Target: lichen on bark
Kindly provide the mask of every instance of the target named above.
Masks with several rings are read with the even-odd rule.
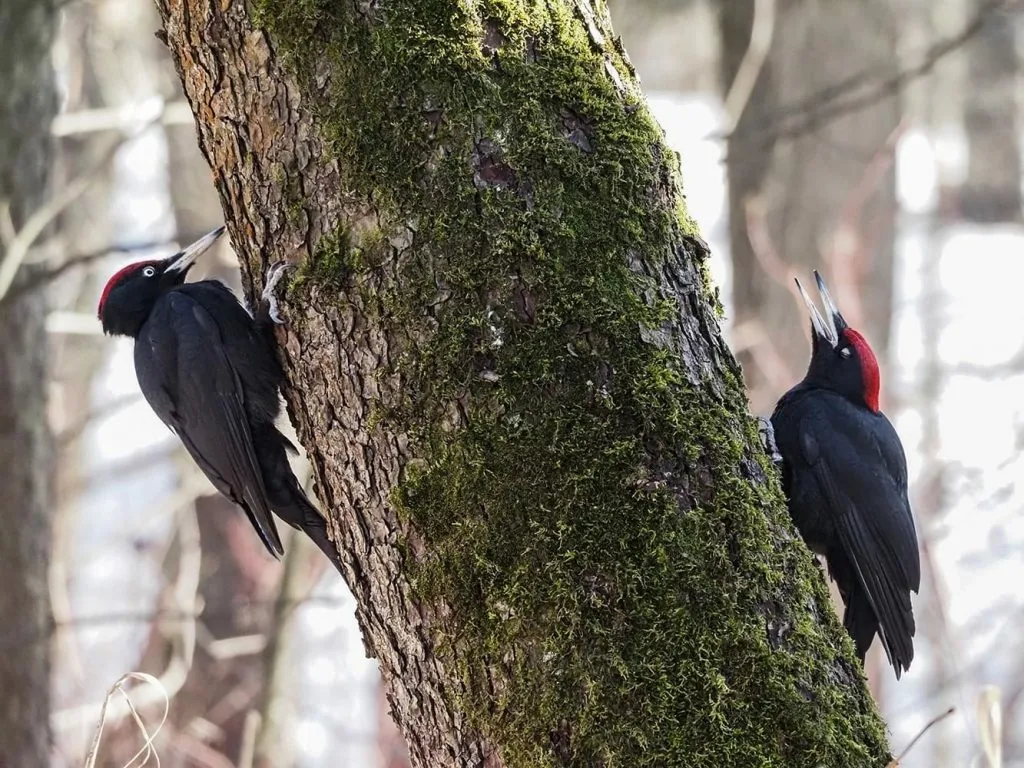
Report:
[[[568,766],[881,766],[887,758],[884,731],[812,560],[795,536],[746,411],[741,374],[720,336],[703,247],[684,206],[677,159],[649,112],[600,0],[256,0],[250,18],[237,2],[221,12],[194,0],[161,7],[236,242],[248,255],[248,289],[272,259],[297,253],[304,260],[286,303],[290,325],[279,336],[290,381],[288,401],[343,553],[368,649],[379,658],[395,712],[418,765]]]

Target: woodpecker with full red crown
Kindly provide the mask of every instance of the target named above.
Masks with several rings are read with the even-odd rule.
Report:
[[[779,399],[771,418],[775,444],[781,457],[782,481],[792,519],[811,550],[824,556],[831,576],[837,584],[845,604],[844,623],[862,662],[877,633],[898,680],[912,663],[915,626],[910,593],[920,591],[920,553],[909,499],[905,452],[893,425],[879,409],[880,379],[878,361],[863,335],[846,324],[819,273],[813,272],[826,312],[827,322],[797,279],[797,287],[810,315],[812,330],[812,356],[805,378]]]
[[[225,232],[223,225],[167,259],[134,262],[113,274],[102,291],[97,313],[105,333],[133,337],[135,370],[142,393],[158,417],[179,437],[189,454],[218,491],[242,508],[268,551],[276,558],[283,554],[283,546],[272,514],[308,535],[341,571],[338,551],[328,537],[325,520],[307,498],[286,458],[295,448],[274,424],[281,407],[279,391],[284,376],[273,350],[273,326],[280,323],[274,291],[289,264],[280,261],[269,269],[267,283],[254,314],[250,315],[227,286],[215,280],[184,282],[195,261]]]

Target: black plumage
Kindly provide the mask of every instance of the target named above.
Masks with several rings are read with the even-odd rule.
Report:
[[[806,377],[780,399],[771,418],[775,440],[782,459],[782,480],[792,518],[808,546],[823,556],[846,604],[844,624],[862,661],[877,632],[898,679],[913,661],[915,625],[910,594],[920,588],[920,558],[914,522],[908,498],[906,455],[897,434],[878,406],[879,380],[877,360],[863,336],[846,324],[818,273],[814,273],[830,321],[825,321],[797,281],[812,320],[812,356]]]
[[[135,369],[142,393],[159,418],[179,437],[192,458],[219,491],[243,509],[268,551],[276,557],[284,553],[273,515],[309,535],[340,571],[339,555],[328,536],[325,521],[306,496],[288,462],[287,455],[295,449],[274,424],[280,412],[279,389],[284,376],[270,345],[276,312],[272,289],[283,265],[277,265],[255,315],[250,315],[226,286],[214,279],[185,284],[186,274],[195,261],[223,232],[223,226],[171,258],[131,264],[114,275],[105,288],[97,311],[105,332],[133,337]]]

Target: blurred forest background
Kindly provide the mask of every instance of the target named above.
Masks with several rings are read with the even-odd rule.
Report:
[[[155,676],[172,701],[157,743],[164,766],[187,768],[268,766],[398,768],[408,765],[371,661],[366,660],[346,586],[320,555],[295,537],[282,565],[269,561],[245,519],[212,489],[140,398],[131,362],[131,342],[102,338],[94,310],[104,279],[125,261],[171,253],[221,223],[220,206],[150,0],[0,0],[0,520],[0,754],[42,754],[55,766],[82,766],[107,690],[124,673],[136,670]],[[1020,104],[1024,3],[974,0],[616,0],[612,15],[672,146],[680,152],[690,206],[712,248],[730,344],[743,363],[753,411],[767,415],[778,396],[802,375],[809,354],[806,316],[792,291],[792,278],[821,269],[850,323],[865,330],[883,365],[883,402],[907,448],[926,577],[916,605],[918,632],[913,669],[897,684],[876,643],[867,664],[871,684],[899,752],[930,718],[953,705],[958,711],[927,734],[904,761],[906,768],[982,765],[976,701],[983,690],[1002,701],[1003,766],[1024,766],[1024,285]],[[113,696],[96,766],[123,767],[143,742],[123,700]],[[131,696],[152,730],[165,704],[157,686],[130,682]],[[234,257],[226,242],[195,271],[238,286]]]

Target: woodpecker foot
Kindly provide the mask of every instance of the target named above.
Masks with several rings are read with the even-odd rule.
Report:
[[[763,417],[758,417],[759,427],[759,432],[762,439],[762,443],[772,462],[776,464],[782,464],[783,458],[779,452],[775,439],[774,430],[771,420]]]
[[[278,311],[278,303],[275,293],[276,287],[287,271],[296,265],[282,260],[273,264],[268,271],[266,285],[261,297],[263,303],[266,308],[266,313],[273,323],[280,325],[285,324]]]

